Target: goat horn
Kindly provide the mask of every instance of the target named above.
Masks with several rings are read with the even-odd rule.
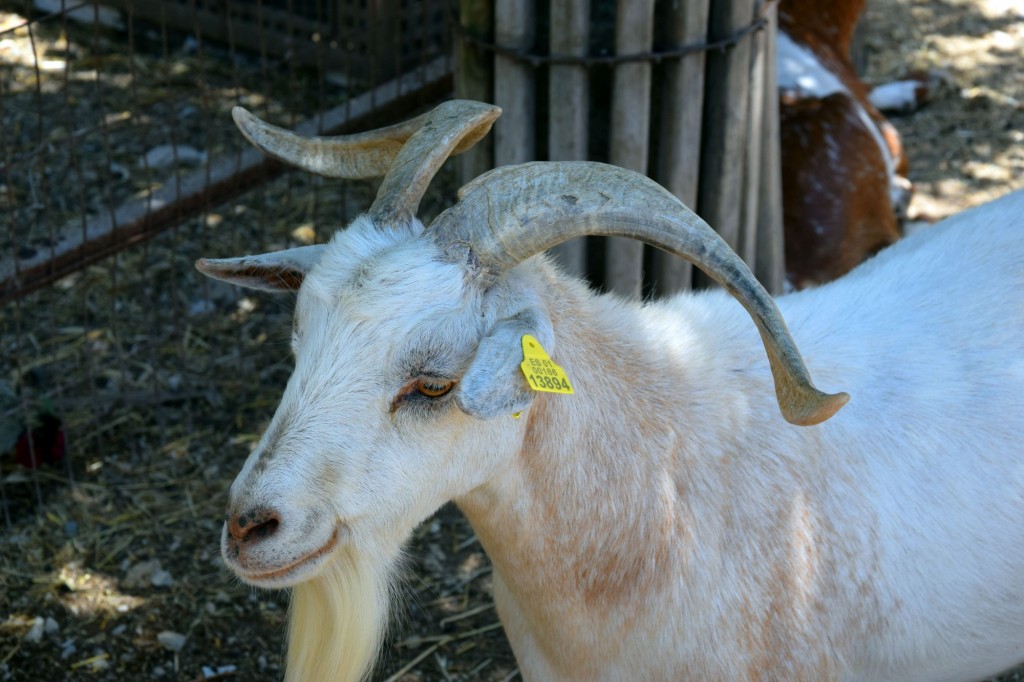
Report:
[[[399,124],[358,134],[328,137],[306,137],[265,122],[243,108],[235,106],[232,110],[232,116],[237,126],[249,142],[269,156],[288,164],[313,173],[332,178],[361,179],[381,177],[385,175],[404,144],[422,124],[426,114]]]
[[[356,134],[326,137],[316,136],[307,137],[267,123],[243,108],[235,106],[232,110],[232,116],[237,126],[248,141],[269,156],[292,166],[327,177],[347,179],[365,179],[385,176],[392,167],[403,146],[435,112],[430,112],[401,123],[371,131]],[[467,150],[488,132],[489,124],[479,135],[463,137],[449,154],[456,155]],[[498,108],[491,121],[501,112]]]
[[[743,305],[755,322],[767,352],[781,412],[788,422],[808,426],[827,420],[850,399],[847,393],[827,394],[817,390],[777,306],[744,263],[707,224],[671,194],[646,177],[621,168],[590,162],[546,162],[499,168],[479,177],[459,190],[459,202],[439,215],[431,226],[431,235],[444,248],[454,243],[468,244],[483,265],[501,272],[538,253],[577,236],[588,235],[631,237],[691,261],[724,287]]]
[[[448,157],[469,148],[486,135],[501,112],[501,108],[473,101],[455,100],[443,103],[424,116],[419,128],[401,148],[383,180],[369,214],[377,225],[383,226],[411,220],[431,180]]]

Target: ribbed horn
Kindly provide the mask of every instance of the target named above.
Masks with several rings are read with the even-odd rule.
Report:
[[[359,179],[382,177],[387,173],[403,145],[421,126],[427,114],[392,126],[357,134],[328,137],[306,137],[265,122],[243,108],[235,106],[232,110],[232,116],[237,126],[249,142],[269,156],[285,163],[313,173],[332,178]]]
[[[501,272],[538,253],[577,236],[590,235],[627,237],[643,241],[692,262],[725,288],[744,306],[756,324],[767,352],[781,412],[786,420],[797,425],[813,425],[827,420],[850,399],[847,393],[827,394],[817,390],[777,306],[744,263],[707,224],[666,190],[642,175],[613,166],[588,162],[546,162],[499,168],[482,175],[459,190],[459,202],[439,215],[431,226],[431,234],[443,248],[455,242],[469,245],[484,266]]]
[[[431,180],[448,157],[466,150],[486,135],[501,112],[501,108],[473,101],[455,100],[441,104],[425,116],[418,129],[402,147],[383,180],[368,215],[381,227],[411,220]]]
[[[303,136],[263,121],[245,109],[237,106],[232,109],[232,116],[237,126],[248,141],[269,156],[292,166],[326,177],[349,179],[362,179],[384,177],[392,167],[405,143],[440,109],[450,110],[454,105],[471,104],[494,111],[487,126],[476,135],[465,136],[449,151],[449,155],[457,155],[468,149],[489,131],[490,124],[500,113],[500,109],[476,103],[447,102],[433,111],[394,125],[356,134],[336,136]],[[454,106],[467,115],[471,115],[470,107]]]

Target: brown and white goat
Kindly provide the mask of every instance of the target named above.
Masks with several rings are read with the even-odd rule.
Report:
[[[1024,193],[1018,193],[904,240],[836,282],[773,301],[717,234],[666,191],[636,173],[594,163],[536,163],[495,169],[463,187],[458,202],[425,228],[414,216],[425,186],[448,154],[485,134],[499,110],[474,102],[449,102],[398,132],[332,140],[299,138],[237,110],[238,125],[263,150],[309,170],[340,177],[387,170],[374,206],[324,246],[197,263],[210,276],[271,290],[298,290],[293,341],[295,369],[272,421],[231,488],[221,550],[229,568],[253,586],[293,588],[287,679],[307,681],[358,680],[372,665],[387,616],[393,568],[415,526],[450,499],[464,511],[493,563],[495,602],[525,680],[763,680],[940,682],[983,678],[1024,659],[1024,273]],[[594,293],[537,253],[583,233],[637,238],[693,261],[726,288],[641,305]],[[534,393],[520,369],[525,335],[533,336],[570,375],[574,396]],[[812,386],[794,336],[822,382],[854,395],[821,393]]]
[[[935,86],[926,77],[891,84],[872,90],[859,79],[850,57],[851,41],[866,0],[781,0],[779,7],[779,28],[777,66],[780,91],[780,121],[785,253],[788,283],[799,289],[837,278],[900,237],[900,220],[905,214],[911,187],[899,134],[876,107],[903,110],[915,109]]]

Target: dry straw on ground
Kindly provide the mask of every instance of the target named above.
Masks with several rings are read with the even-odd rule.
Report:
[[[0,541],[0,680],[279,680],[286,595],[245,589],[226,573],[217,546],[227,487],[271,415],[289,372],[289,299],[263,298],[201,280],[191,269],[195,257],[232,255],[321,238],[369,204],[373,187],[329,184],[295,174],[273,181],[170,232],[5,308],[0,318],[1,380],[21,386],[23,399],[9,415],[48,406],[64,419],[76,485],[69,488],[63,465],[25,472],[0,459],[1,491],[12,519]],[[35,152],[38,111],[62,122],[45,131],[47,173],[27,167],[16,185],[0,189],[0,206],[12,224],[31,226],[28,247],[46,242],[48,225],[62,224],[81,210],[101,211],[154,183],[169,182],[182,163],[162,170],[138,163],[149,151],[172,140],[214,156],[238,147],[239,140],[226,115],[229,106],[241,100],[281,122],[306,118],[326,94],[332,105],[346,94],[295,73],[237,61],[211,47],[201,54],[187,48],[187,36],[139,35],[133,58],[124,57],[123,35],[70,27],[34,35],[37,53],[73,64],[46,77],[37,94],[28,35],[16,32],[0,39],[4,127],[17,157]],[[919,192],[913,208],[919,218],[941,217],[1024,184],[1024,72],[1020,68],[1024,16],[1013,0],[871,0],[869,77],[891,79],[909,68],[943,68],[954,86],[921,112],[894,120],[904,136]],[[448,506],[417,530],[410,546],[404,611],[386,648],[378,680],[510,680],[518,674],[490,600],[490,565],[459,512]],[[424,205],[430,214],[451,199],[451,178],[444,175]],[[285,82],[268,103],[262,86],[280,76]]]

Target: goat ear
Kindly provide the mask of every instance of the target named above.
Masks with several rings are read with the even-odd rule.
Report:
[[[555,342],[551,322],[545,314],[537,310],[529,310],[497,322],[486,337],[480,341],[475,358],[461,380],[455,396],[456,402],[463,411],[475,417],[486,419],[513,414],[523,410],[532,403],[534,394],[519,367],[523,360],[522,337],[527,333],[537,338],[544,347],[550,350]]]
[[[196,262],[196,269],[210,277],[250,288],[268,291],[294,291],[299,288],[305,276],[320,259],[324,247],[320,245],[293,248],[278,252],[224,259],[201,259]]]

